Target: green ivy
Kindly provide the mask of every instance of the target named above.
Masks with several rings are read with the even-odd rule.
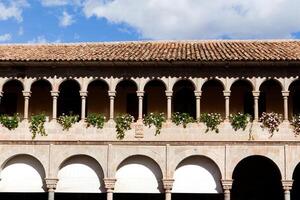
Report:
[[[47,133],[46,133],[44,125],[46,121],[46,115],[44,114],[37,114],[39,115],[35,115],[31,117],[30,128],[29,126],[30,131],[32,134],[32,139],[34,139],[38,133],[39,134],[42,136],[47,136]]]
[[[245,130],[248,123],[250,122],[251,116],[248,114],[240,113],[240,112],[236,114],[231,114],[229,117],[229,119],[234,130],[236,131],[240,129]]]
[[[181,124],[182,124],[184,128],[186,128],[188,123],[192,123],[195,122],[194,118],[189,115],[191,114],[187,113],[184,113],[176,112],[172,114],[172,122],[176,124],[177,126]]]
[[[217,133],[219,133],[218,125],[222,122],[222,118],[220,114],[218,113],[202,113],[200,117],[200,121],[204,123],[205,124],[207,128],[205,132],[208,132],[209,130],[214,131]]]
[[[273,112],[268,113],[264,112],[263,112],[261,117],[260,118],[260,122],[262,122],[261,128],[267,128],[272,137],[275,131],[279,132],[279,126],[282,121],[282,116],[280,114]]]
[[[10,115],[2,114],[4,115],[0,115],[0,122],[2,125],[10,130],[16,129],[17,128],[20,121],[20,118],[18,114],[14,114],[13,116],[8,116]]]
[[[87,127],[88,127],[92,126],[98,128],[98,129],[102,129],[104,126],[104,125],[106,118],[103,114],[91,113],[86,117],[85,122],[87,123]]]
[[[125,136],[125,131],[129,130],[132,128],[130,127],[132,122],[134,121],[134,117],[129,114],[121,114],[123,115],[118,115],[115,120],[116,124],[117,139],[123,139]]]
[[[156,127],[156,131],[155,135],[156,135],[160,134],[162,126],[162,123],[166,121],[166,119],[164,113],[151,113],[145,116],[143,121],[145,125],[151,127],[149,126],[154,125]]]
[[[67,130],[68,131],[72,126],[74,124],[79,121],[79,115],[64,115],[64,114],[60,116],[57,121],[58,121],[58,122],[63,128],[63,130]]]

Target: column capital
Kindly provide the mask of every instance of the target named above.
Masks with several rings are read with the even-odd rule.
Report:
[[[282,91],[282,96],[284,97],[288,97],[290,92],[288,91]]]
[[[50,91],[52,97],[58,97],[59,95],[59,91]]]
[[[46,186],[49,192],[50,191],[55,191],[55,190],[57,186],[58,179],[56,178],[45,178]]]
[[[287,190],[291,190],[293,185],[293,180],[282,180],[282,185],[284,190],[286,191]]]
[[[116,91],[108,91],[109,98],[110,97],[115,97],[116,95]]]
[[[166,96],[168,97],[172,97],[173,93],[173,91],[165,91]]]
[[[88,91],[81,91],[79,92],[81,97],[87,97],[88,93]]]
[[[163,185],[164,188],[166,192],[171,192],[173,186],[174,180],[175,179],[162,179]]]
[[[202,95],[202,91],[194,91],[195,97],[201,97]]]
[[[223,95],[226,97],[230,97],[231,91],[223,91]]]
[[[233,180],[221,180],[222,185],[224,190],[231,190],[232,188]]]
[[[112,192],[114,190],[116,179],[112,178],[104,178],[103,181],[104,179],[104,184],[106,189],[108,192]]]
[[[24,97],[30,97],[31,95],[31,91],[22,91]]]
[[[260,91],[252,91],[253,97],[259,97],[260,95]]]
[[[136,91],[138,97],[143,97],[145,92],[143,91]]]

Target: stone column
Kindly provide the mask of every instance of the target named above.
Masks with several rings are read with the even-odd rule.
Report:
[[[292,188],[293,184],[293,180],[282,180],[282,183],[284,191],[284,198],[285,200],[289,200],[291,199],[290,194],[290,192]]]
[[[284,102],[284,121],[287,122],[288,122],[288,101],[289,91],[282,91],[282,94]]]
[[[171,122],[169,121],[171,121],[172,109],[172,96],[173,92],[171,91],[166,91],[165,94],[166,92],[167,102],[167,121]]]
[[[81,101],[81,120],[85,121],[84,120],[86,115],[86,99],[88,92],[86,91],[80,91]]]
[[[232,186],[233,180],[221,180],[222,186],[223,186],[224,196],[224,200],[229,200],[231,199],[231,195],[230,192],[232,188]]]
[[[260,93],[259,91],[254,91],[252,92],[254,99],[254,121],[258,122],[259,120],[259,106],[258,102]]]
[[[228,121],[229,120],[230,110],[230,91],[223,91],[223,94],[225,98],[225,121]]]
[[[114,101],[116,94],[116,92],[114,91],[109,91],[108,93],[110,101],[110,112],[109,119],[112,120],[114,119]]]
[[[57,99],[59,95],[59,91],[51,91],[51,95],[53,100],[52,109],[52,119],[55,120],[57,119]]]
[[[107,193],[107,200],[113,200],[113,194],[115,185],[116,179],[110,178],[105,178],[104,181],[105,186]]]
[[[143,116],[143,100],[144,92],[142,91],[137,91],[138,101],[138,121],[141,122],[142,122]]]
[[[202,92],[200,91],[195,91],[194,94],[195,92],[196,102],[196,119],[199,120],[200,120],[201,110],[200,111],[201,105],[200,107],[201,103],[201,98]]]
[[[24,120],[28,120],[29,106],[29,99],[31,95],[31,92],[29,91],[23,91],[24,101]]]
[[[58,180],[57,178],[45,178],[46,185],[48,192],[48,200],[54,200],[54,196]]]
[[[174,179],[163,179],[162,182],[163,180],[163,185],[165,192],[165,200],[171,200],[171,194],[173,193],[171,193],[174,181]]]

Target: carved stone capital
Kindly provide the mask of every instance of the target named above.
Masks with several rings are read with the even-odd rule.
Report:
[[[221,180],[222,186],[224,191],[229,190],[233,189],[232,188],[233,180]]]
[[[172,97],[173,93],[173,91],[165,91],[166,96],[168,97]]]
[[[162,180],[164,189],[166,192],[171,192],[172,190],[173,185],[174,181],[174,179],[164,179]]]
[[[136,92],[138,97],[143,97],[145,92],[143,91],[138,91]]]
[[[111,97],[115,97],[116,95],[116,91],[108,91],[108,96]]]
[[[87,97],[88,93],[87,91],[80,91],[80,96],[83,97]]]
[[[113,192],[115,185],[116,179],[112,178],[104,178],[105,190],[106,188],[107,192]]]
[[[55,190],[57,186],[58,179],[56,178],[45,178],[46,186],[48,190],[48,191],[52,192],[50,191],[55,191]]]
[[[195,97],[198,98],[196,97],[201,97],[202,96],[202,92],[200,91],[194,91]]]
[[[58,97],[59,95],[59,91],[51,91],[51,96],[54,97]]]
[[[288,191],[292,189],[293,184],[293,180],[282,180],[282,185],[284,190],[287,191],[288,189]]]
[[[24,97],[30,97],[31,96],[31,92],[29,91],[22,91]]]
[[[260,92],[258,91],[252,91],[253,97],[257,97],[257,99],[260,95]]]
[[[290,92],[288,91],[282,91],[282,96],[284,97],[288,97]]]
[[[229,91],[223,91],[224,98],[225,97],[230,97],[231,92]]]

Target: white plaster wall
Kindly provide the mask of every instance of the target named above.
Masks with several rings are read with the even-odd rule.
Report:
[[[44,192],[43,185],[44,173],[41,165],[36,160],[32,159],[28,156],[18,156],[7,162],[5,166],[1,172],[0,192]]]
[[[158,166],[153,161],[148,158],[140,156],[135,157],[131,158],[124,161],[119,168],[116,173],[116,179],[117,179],[115,187],[115,192],[118,193],[160,193],[161,189],[161,181],[162,177],[161,172]]]
[[[58,178],[59,180],[57,186],[56,192],[63,192],[84,193],[99,193],[103,191],[101,181],[99,181],[103,179],[103,175],[99,169],[99,167],[96,162],[91,159],[84,157],[79,156],[72,159],[66,162],[61,168],[58,173]]]
[[[175,182],[174,183],[172,192],[175,193],[222,193],[220,182],[221,176],[220,172],[218,168],[212,161],[207,158],[203,157],[190,157],[179,164],[179,165],[174,174],[174,178]]]

